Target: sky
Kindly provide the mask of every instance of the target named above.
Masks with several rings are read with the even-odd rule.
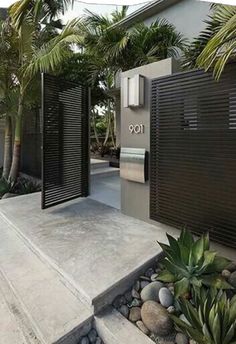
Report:
[[[67,13],[65,13],[64,20],[65,21],[70,20],[76,17],[83,15],[85,9],[88,9],[93,12],[100,14],[108,14],[112,12],[117,7],[121,7],[115,5],[116,3],[121,4],[125,4],[128,2],[134,2],[137,4],[135,5],[130,5],[128,12],[129,14],[142,6],[147,2],[151,0],[95,0],[85,0],[86,2],[87,3],[76,0],[74,0],[75,2],[73,8],[68,9]],[[17,0],[0,0],[0,7],[7,7],[9,6]],[[114,5],[109,5],[105,3],[114,3]]]

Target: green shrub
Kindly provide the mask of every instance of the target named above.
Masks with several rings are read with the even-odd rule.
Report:
[[[227,296],[225,292],[212,289],[207,290],[202,287],[200,292],[196,295],[194,304],[198,305],[195,306],[189,301],[183,298],[179,299],[180,308],[188,323],[173,315],[171,317],[174,321],[178,329],[194,340],[199,344],[236,344],[236,294],[231,300],[227,299]]]
[[[165,269],[158,275],[158,280],[165,282],[174,282],[175,296],[186,295],[190,294],[192,288],[199,287],[203,285],[210,287],[211,286],[220,289],[230,289],[231,287],[221,275],[222,270],[226,268],[230,262],[228,259],[218,256],[215,251],[210,251],[209,235],[205,234],[195,241],[193,235],[188,231],[184,229],[181,233],[180,237],[177,240],[171,236],[167,234],[169,245],[159,243],[165,254],[165,258],[163,264]]]
[[[0,198],[4,196],[3,195],[7,193],[14,192],[14,188],[15,184],[14,182],[11,182],[6,179],[3,176],[0,180]]]

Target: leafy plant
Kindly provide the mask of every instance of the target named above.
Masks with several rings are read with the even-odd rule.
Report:
[[[41,190],[41,186],[36,181],[25,179],[27,178],[19,178],[15,186],[15,192],[20,195],[32,193],[37,192]]]
[[[0,180],[0,199],[4,194],[8,193],[13,192],[15,183],[12,181],[7,180],[6,178],[2,177]]]
[[[193,339],[199,344],[236,344],[236,294],[231,300],[226,298],[227,296],[225,292],[212,289],[207,290],[202,287],[197,295],[195,301],[196,307],[189,301],[185,299],[179,300],[180,307],[188,322],[188,323],[173,315],[171,317],[179,329]]]
[[[189,294],[191,290],[191,287],[211,286],[220,289],[228,289],[232,288],[226,281],[220,273],[227,267],[230,262],[228,259],[218,256],[215,251],[210,251],[209,235],[205,234],[195,241],[193,235],[185,229],[181,233],[180,237],[177,240],[171,236],[167,234],[167,237],[169,242],[169,246],[162,243],[159,243],[165,254],[165,258],[163,264],[165,269],[159,274],[158,279],[164,282],[174,282],[175,293],[176,297],[183,295]]]

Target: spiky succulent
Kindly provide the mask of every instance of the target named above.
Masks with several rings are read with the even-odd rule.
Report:
[[[221,290],[212,289],[208,290],[201,288],[193,303],[183,298],[179,302],[180,308],[187,321],[182,320],[176,316],[170,316],[174,321],[177,328],[194,340],[199,344],[236,344],[236,294],[231,300],[227,298],[226,293]]]
[[[181,236],[177,239],[167,234],[169,245],[159,243],[165,254],[165,258],[163,262],[164,270],[159,275],[157,279],[164,282],[174,282],[175,296],[178,297],[181,295],[189,294],[192,288],[199,287],[203,285],[220,289],[228,289],[232,288],[226,281],[221,274],[222,270],[228,266],[230,262],[228,259],[218,256],[216,252],[210,250],[209,234],[203,235],[195,241],[193,235],[185,229],[181,232]]]

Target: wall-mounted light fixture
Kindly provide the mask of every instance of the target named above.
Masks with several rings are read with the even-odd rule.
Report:
[[[138,74],[132,77],[125,77],[123,80],[123,103],[125,108],[132,107],[140,107],[144,105],[144,76]]]

